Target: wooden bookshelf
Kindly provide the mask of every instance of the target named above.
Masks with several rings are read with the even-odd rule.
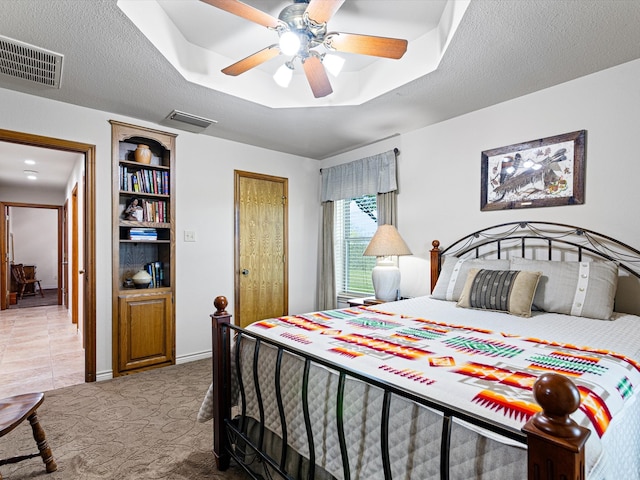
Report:
[[[112,152],[113,280],[112,284],[113,314],[113,377],[145,370],[175,364],[175,316],[174,312],[175,272],[175,143],[176,135],[112,120]],[[142,269],[151,275],[152,282],[138,289],[132,279]],[[136,151],[140,144],[148,157],[136,162]]]

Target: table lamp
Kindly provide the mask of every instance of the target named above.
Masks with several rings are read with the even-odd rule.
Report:
[[[411,255],[411,252],[406,244],[394,226],[385,224],[386,225],[380,225],[363,254],[365,256],[374,256],[378,257],[376,266],[372,269],[372,278],[376,299],[383,301],[394,301],[399,298],[400,280],[401,276],[399,268],[390,256]]]

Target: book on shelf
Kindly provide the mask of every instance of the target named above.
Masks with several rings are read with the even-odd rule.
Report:
[[[169,172],[165,171],[154,170],[141,168],[141,169],[132,170],[127,166],[121,165],[119,169],[120,181],[120,189],[123,191],[169,195]]]
[[[164,266],[163,262],[157,261],[145,264],[145,268],[146,270],[152,278],[150,286],[152,288],[156,288],[164,286]]]
[[[153,241],[157,240],[157,230],[154,228],[137,227],[129,228],[129,240],[148,241]]]
[[[169,205],[167,201],[163,200],[153,200],[138,198],[138,203],[140,215],[137,219],[127,218],[126,211],[123,215],[125,219],[136,220],[142,222],[165,223],[169,223]]]

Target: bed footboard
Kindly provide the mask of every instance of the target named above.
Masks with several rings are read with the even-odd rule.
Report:
[[[555,479],[585,480],[585,444],[589,434],[589,430],[576,424],[569,416],[579,407],[580,397],[578,389],[567,377],[551,373],[541,374],[533,388],[534,397],[543,410],[533,416],[522,429],[527,439],[527,462],[528,480]],[[232,457],[237,458],[233,453],[228,429],[232,426],[231,413],[231,350],[230,341],[234,329],[230,328],[231,317],[226,311],[227,301],[225,297],[217,297],[214,302],[217,311],[211,316],[212,325],[213,399],[213,418],[214,441],[213,450],[217,468],[222,471],[228,468]],[[448,479],[448,465],[443,465],[441,478]],[[390,474],[386,469],[379,478],[390,478]],[[448,455],[444,451],[442,457],[446,459]],[[289,478],[297,478],[294,473]],[[267,455],[267,464],[271,462]]]
[[[212,372],[213,396],[213,421],[214,439],[213,452],[218,470],[226,470],[230,464],[229,441],[225,430],[225,420],[230,419],[231,413],[230,403],[231,399],[229,346],[230,346],[229,329],[221,326],[230,324],[231,316],[225,311],[229,301],[223,296],[219,296],[213,301],[217,311],[211,316],[212,328],[212,350],[213,368]]]

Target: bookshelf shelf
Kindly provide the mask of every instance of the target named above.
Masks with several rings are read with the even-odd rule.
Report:
[[[164,228],[171,228],[171,223],[161,222],[147,222],[127,220],[120,220],[119,226],[124,227],[141,227]]]
[[[126,191],[122,191],[122,189],[119,193],[120,195],[134,197],[139,197],[160,198],[167,199],[171,198],[170,195],[159,194],[149,193],[140,192]]]
[[[134,169],[141,169],[141,168],[145,169],[160,170],[170,171],[170,166],[162,165],[145,164],[141,164],[138,162],[127,160],[120,159],[119,161],[120,165],[124,166],[128,166]]]
[[[125,239],[121,239],[120,242],[123,243],[165,243],[169,244],[171,240],[137,240]]]
[[[113,269],[112,295],[113,301],[113,376],[119,376],[175,363],[175,316],[174,311],[175,277],[175,205],[173,193],[175,189],[175,139],[177,135],[111,120],[112,127]],[[142,269],[152,277],[148,288],[134,288],[132,277]],[[139,145],[145,145],[151,152],[151,159],[143,162],[135,161],[135,152]]]

